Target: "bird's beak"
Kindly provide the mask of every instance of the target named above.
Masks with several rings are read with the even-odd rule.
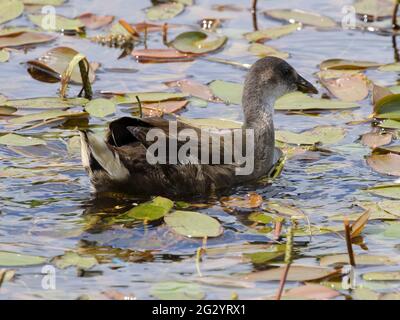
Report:
[[[296,80],[297,89],[302,92],[305,93],[309,93],[318,94],[318,90],[309,82],[305,79],[299,75],[298,74],[297,82]]]

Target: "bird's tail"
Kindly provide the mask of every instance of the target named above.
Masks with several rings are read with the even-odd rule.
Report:
[[[118,153],[101,138],[89,130],[87,131],[80,131],[81,143],[81,149],[82,163],[85,169],[92,175],[97,170],[105,171],[113,180],[123,180],[127,178],[129,174],[129,172],[122,162]]]

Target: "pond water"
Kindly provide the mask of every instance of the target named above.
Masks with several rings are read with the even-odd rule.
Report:
[[[208,239],[206,249],[222,248],[204,254],[202,261],[196,265],[196,250],[203,245],[202,241],[178,236],[161,222],[107,225],[99,224],[99,219],[128,210],[135,203],[145,200],[119,195],[93,195],[87,174],[81,166],[80,154],[74,149],[68,149],[68,141],[79,133],[72,126],[47,126],[19,131],[46,140],[47,146],[23,147],[0,146],[0,250],[52,258],[71,251],[96,257],[99,263],[88,271],[79,271],[74,267],[56,270],[56,290],[42,289],[42,266],[17,267],[14,281],[4,283],[0,290],[0,299],[18,298],[49,299],[106,298],[115,291],[141,299],[153,298],[151,289],[159,283],[170,281],[197,283],[195,289],[205,293],[206,299],[230,299],[234,293],[241,299],[264,298],[276,293],[280,281],[270,281],[245,284],[239,282],[243,274],[266,268],[241,259],[246,249],[242,244],[266,244],[271,242],[271,234],[256,233],[247,217],[254,209],[234,210],[223,206],[219,199],[201,200],[197,199],[185,200],[193,204],[189,209],[217,218],[225,228],[222,236]],[[357,141],[361,134],[371,131],[371,123],[348,125],[350,121],[366,119],[372,112],[371,98],[360,101],[360,108],[343,111],[328,111],[313,115],[276,112],[275,121],[277,129],[299,132],[320,125],[338,126],[346,130],[346,137],[337,144],[326,147],[331,153],[312,152],[312,156],[301,156],[288,159],[281,175],[270,185],[258,184],[237,190],[235,195],[242,198],[250,191],[262,196],[265,202],[271,199],[280,200],[293,205],[307,214],[313,226],[341,226],[342,222],[334,222],[328,217],[339,214],[362,213],[354,204],[360,200],[379,201],[380,197],[375,197],[362,190],[380,183],[394,181],[393,177],[373,172],[364,159],[372,150]],[[96,94],[101,91],[170,91],[163,82],[190,77],[203,84],[217,79],[242,83],[246,71],[232,66],[199,59],[192,62],[141,64],[129,56],[118,60],[122,50],[105,46],[72,36],[61,36],[55,41],[13,53],[9,62],[0,64],[0,93],[10,99],[58,96],[59,83],[43,83],[33,79],[27,71],[26,62],[39,57],[51,48],[62,46],[74,48],[101,65],[93,89]],[[288,61],[307,79],[316,84],[321,93],[326,93],[314,75],[321,61],[332,58],[375,61],[381,63],[393,63],[394,52],[391,36],[340,28],[321,30],[307,26],[294,33],[267,43],[272,46],[291,55]],[[197,0],[195,4],[186,7],[184,12],[167,22],[190,26],[169,30],[170,39],[182,31],[198,27],[201,18],[220,18],[225,20],[218,32],[228,35],[229,39],[223,50],[206,55],[251,64],[258,58],[247,51],[248,43],[241,35],[254,30],[249,1],[234,1],[239,10],[218,11],[212,6],[230,3],[221,1]],[[57,13],[72,17],[84,12],[114,15],[136,24],[146,19],[144,9],[152,5],[150,1],[81,1],[71,0],[57,9]],[[294,263],[319,266],[318,257],[346,252],[346,243],[342,235],[331,234],[308,237],[296,237]],[[382,236],[387,224],[381,221],[370,221],[362,233],[362,238],[354,247],[355,252],[394,257],[399,254],[398,239]],[[258,1],[259,12],[274,8],[292,8],[315,11],[341,22],[343,5],[351,5],[352,1],[295,0],[288,1]],[[180,114],[188,118],[202,117],[241,120],[241,106],[210,103],[205,108],[189,104]],[[399,289],[398,283],[370,282],[361,279],[364,272],[396,270],[396,266],[358,266],[355,277],[357,286],[386,291]],[[365,73],[373,82],[382,86],[397,85],[398,73],[369,70]],[[103,119],[89,118],[89,125],[101,131],[109,121],[132,113],[129,108],[121,107],[116,114]],[[149,33],[148,48],[163,48],[161,33]],[[258,18],[259,29],[282,25],[259,13]],[[10,22],[9,26],[32,26],[28,19],[24,16]],[[0,133],[11,131],[7,117],[0,117]],[[315,165],[331,165],[333,171],[309,172]],[[341,287],[339,299],[354,297],[352,292]],[[70,86],[69,97],[79,94],[80,86]],[[106,68],[130,68],[135,72],[113,72]],[[286,282],[286,288],[297,287],[299,282]],[[89,36],[101,31],[90,31]],[[222,249],[232,245],[232,250]]]

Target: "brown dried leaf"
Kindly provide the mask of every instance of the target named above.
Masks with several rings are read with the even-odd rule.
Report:
[[[5,36],[0,36],[0,48],[9,47],[16,47],[26,45],[37,44],[51,41],[55,39],[57,35],[48,34],[36,32],[21,32],[19,33],[15,33],[11,35]]]
[[[92,13],[84,13],[77,17],[77,19],[78,19],[84,24],[86,28],[91,29],[98,29],[112,23],[115,17],[113,16],[102,16],[96,15]]]
[[[339,292],[328,287],[316,284],[306,284],[306,285],[294,288],[289,290],[285,292],[283,296],[286,298],[291,298],[312,299],[323,300],[327,299],[331,299],[341,295]]]
[[[177,100],[179,101],[164,101],[153,103],[144,103],[142,106],[144,115],[149,116],[161,116],[166,113],[175,113],[186,107],[189,101],[185,100],[180,100],[182,101]]]
[[[393,137],[391,133],[390,133],[368,132],[370,133],[363,134],[361,138],[361,143],[364,145],[374,149],[381,146],[389,144],[392,140]]]
[[[364,74],[359,73],[352,75],[348,75],[335,79],[327,79],[321,78],[321,82],[330,92],[334,96],[341,100],[349,102],[361,101],[367,97],[369,92],[367,79]]]
[[[256,193],[248,193],[244,198],[234,197],[226,197],[221,199],[221,203],[225,206],[231,207],[248,208],[256,208],[260,206],[262,204],[263,200],[262,196],[261,196]]]
[[[209,101],[213,101],[214,100],[214,96],[211,90],[208,86],[192,80],[188,79],[185,79],[181,80],[168,82],[164,83],[169,87],[172,88],[177,87],[183,93],[205,100]]]
[[[193,56],[188,54],[182,53],[174,49],[140,49],[134,50],[131,54],[140,62],[166,62],[187,61],[193,61]]]
[[[370,217],[370,211],[368,210],[362,214],[351,226],[351,238],[355,238],[360,235],[362,231],[365,227]]]
[[[385,154],[373,154],[367,157],[367,162],[370,167],[374,170],[380,173],[390,175],[396,176],[400,176],[400,155],[392,153],[389,153]]]

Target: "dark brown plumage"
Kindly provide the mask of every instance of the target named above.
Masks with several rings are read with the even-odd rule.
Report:
[[[242,103],[245,117],[244,128],[254,130],[254,170],[248,175],[236,175],[236,169],[243,165],[236,163],[224,163],[224,157],[223,140],[219,147],[211,143],[211,138],[207,139],[210,150],[208,159],[201,156],[201,151],[205,146],[200,144],[202,133],[199,129],[177,120],[177,131],[182,133],[184,129],[192,129],[198,138],[190,140],[198,150],[198,158],[191,157],[184,163],[171,164],[172,160],[177,155],[166,152],[167,164],[150,164],[145,153],[152,147],[153,141],[147,141],[146,137],[151,129],[158,129],[165,134],[167,145],[169,141],[176,141],[178,150],[187,141],[177,141],[175,136],[169,130],[169,121],[159,117],[153,117],[140,119],[125,117],[110,123],[106,141],[100,139],[90,132],[81,132],[82,144],[82,161],[89,174],[93,185],[96,191],[115,191],[141,195],[166,195],[171,196],[194,195],[206,195],[216,190],[231,188],[236,185],[259,178],[266,174],[281,154],[274,145],[273,107],[275,100],[284,94],[298,89],[309,92],[316,92],[315,88],[298,74],[289,64],[279,58],[269,57],[259,60],[253,65],[248,74],[245,82]],[[198,164],[195,160],[211,160],[212,155],[220,151],[219,164]]]

